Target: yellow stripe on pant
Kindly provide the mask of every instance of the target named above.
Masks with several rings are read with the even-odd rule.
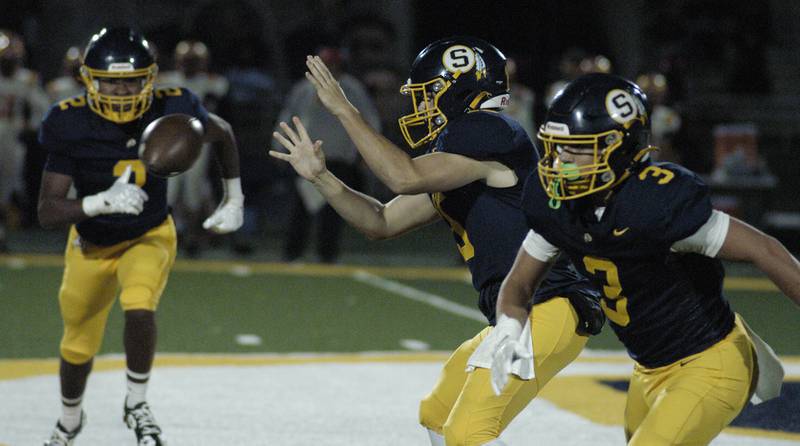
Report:
[[[64,324],[64,331],[60,348],[62,358],[73,364],[84,364],[96,355],[100,348],[108,315],[117,294],[121,288],[120,303],[123,310],[143,309],[155,311],[167,282],[168,274],[175,260],[177,239],[174,223],[170,216],[164,222],[138,238],[106,247],[81,243],[74,225],[70,230],[65,253],[65,267],[59,294],[59,303]]]
[[[465,372],[467,361],[479,344],[492,328],[488,326],[471,339],[460,345],[447,361],[433,390],[420,403],[420,423],[427,428],[444,435],[448,446],[457,445],[481,445],[497,437],[508,425],[518,413],[522,411],[546,384],[562,369],[576,358],[589,338],[575,334],[578,321],[577,314],[566,298],[557,297],[534,306],[530,316],[533,340],[535,379],[526,382],[513,376],[501,395],[495,397],[490,382],[490,370],[478,369],[470,373]]]

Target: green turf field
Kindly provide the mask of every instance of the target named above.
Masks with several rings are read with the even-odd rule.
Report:
[[[448,351],[479,331],[483,325],[474,310],[477,295],[467,281],[465,271],[454,268],[370,268],[179,261],[172,274],[158,313],[159,331],[159,351],[179,353],[211,352],[218,353],[403,351],[408,347],[404,340],[420,341],[423,349]],[[57,299],[61,273],[61,258],[57,256],[25,256],[21,257],[0,257],[0,358],[40,358],[57,357],[61,328]],[[736,311],[740,312],[755,330],[782,355],[800,355],[800,335],[795,328],[797,309],[787,298],[765,284],[763,279],[738,278],[725,290]],[[122,352],[121,311],[117,305],[111,312],[102,353]],[[607,326],[603,333],[590,341],[589,348],[619,350],[623,349]],[[369,270],[371,275],[390,284],[405,286],[405,293],[358,279],[360,270]],[[452,308],[424,302],[438,297],[455,304]],[[248,343],[237,340],[242,334],[258,341]],[[456,314],[462,307],[467,314]]]

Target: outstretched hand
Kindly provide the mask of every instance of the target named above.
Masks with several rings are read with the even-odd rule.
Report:
[[[311,139],[302,123],[298,117],[293,117],[292,120],[296,128],[296,132],[287,124],[281,121],[280,126],[286,136],[277,131],[273,133],[273,137],[289,152],[287,153],[271,150],[268,153],[273,157],[290,163],[298,175],[309,181],[313,181],[327,170],[324,153],[321,149],[322,141],[318,140],[312,143]]]
[[[306,64],[309,70],[305,74],[306,78],[310,81],[315,88],[318,96],[323,105],[334,115],[338,116],[356,109],[346,97],[339,83],[319,56],[307,56]]]

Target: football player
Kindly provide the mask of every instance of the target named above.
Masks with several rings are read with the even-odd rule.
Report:
[[[503,340],[490,335],[479,348],[491,351],[493,380],[496,390],[503,389],[510,369],[522,350],[515,339],[528,319],[527,300],[559,253],[566,254],[578,270],[603,290],[602,308],[635,364],[625,408],[625,432],[629,445],[706,445],[743,409],[753,391],[761,401],[779,395],[783,369],[771,349],[749,330],[743,319],[732,311],[722,292],[724,270],[720,259],[753,262],[793,301],[800,304],[800,264],[779,241],[724,213],[712,209],[707,186],[692,172],[676,164],[650,161],[649,117],[646,97],[635,83],[609,74],[589,74],[574,80],[555,98],[537,135],[544,148],[544,155],[524,187],[523,206],[530,228],[513,266],[501,287],[496,331],[507,335]]]
[[[482,40],[463,36],[438,40],[421,51],[413,63],[409,80],[400,90],[411,99],[415,111],[398,121],[410,147],[424,147],[427,153],[414,159],[371,128],[346,98],[338,83],[318,57],[309,57],[307,78],[313,83],[322,102],[340,120],[372,171],[399,196],[385,204],[349,188],[326,169],[320,141],[313,143],[299,119],[293,118],[297,131],[282,123],[286,137],[276,132],[275,137],[290,153],[270,152],[273,156],[290,162],[300,175],[312,182],[333,207],[353,226],[373,239],[391,238],[441,219],[449,224],[458,248],[471,273],[474,287],[479,293],[478,305],[489,325],[457,348],[444,366],[436,386],[420,403],[420,423],[428,429],[432,445],[501,444],[497,436],[555,374],[577,357],[590,335],[599,332],[604,320],[598,304],[599,297],[567,262],[559,262],[547,277],[546,284],[535,294],[529,295],[527,304],[536,307],[522,337],[528,347],[528,362],[515,372],[528,379],[508,388],[499,398],[492,394],[488,370],[484,368],[469,373],[473,363],[488,365],[485,358],[471,358],[474,350],[495,324],[494,307],[500,285],[528,228],[519,205],[525,173],[534,167],[537,157],[529,137],[515,120],[497,112],[505,106],[509,96],[505,57],[497,48]]]
[[[168,204],[177,211],[177,227],[182,230],[182,243],[187,254],[191,257],[199,256],[204,239],[202,227],[203,211],[211,195],[211,186],[208,176],[208,167],[211,157],[211,147],[205,144],[196,162],[184,174],[172,177],[168,181]],[[199,41],[183,40],[176,45],[174,52],[175,70],[160,73],[156,82],[161,87],[186,87],[199,97],[204,107],[211,112],[215,112],[219,101],[227,94],[229,85],[225,77],[209,72],[210,54],[206,45]]]
[[[176,247],[175,228],[166,203],[166,179],[150,175],[138,157],[139,138],[149,123],[166,114],[179,113],[192,115],[202,122],[206,141],[218,141],[225,191],[223,202],[205,222],[206,229],[221,233],[235,231],[242,223],[243,194],[240,187],[238,154],[232,129],[224,120],[206,111],[192,92],[183,88],[153,89],[157,66],[150,46],[141,34],[128,28],[111,28],[102,30],[91,38],[84,53],[81,74],[87,93],[56,103],[44,119],[40,132],[40,141],[48,152],[39,201],[39,219],[44,228],[71,224],[65,255],[65,268],[59,295],[59,303],[64,326],[60,349],[60,372],[62,413],[46,445],[70,445],[86,423],[81,402],[94,357],[100,348],[107,317],[118,293],[125,317],[124,340],[127,370],[127,393],[123,409],[125,422],[135,433],[139,445],[163,445],[162,432],[145,400],[156,344],[155,312],[175,257]],[[77,199],[67,197],[71,185],[77,192]]]

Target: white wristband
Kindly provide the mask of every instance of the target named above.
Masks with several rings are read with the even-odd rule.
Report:
[[[239,198],[243,199],[244,197],[242,190],[240,176],[235,178],[223,178],[223,186],[224,194],[225,198],[229,199],[234,198]]]

